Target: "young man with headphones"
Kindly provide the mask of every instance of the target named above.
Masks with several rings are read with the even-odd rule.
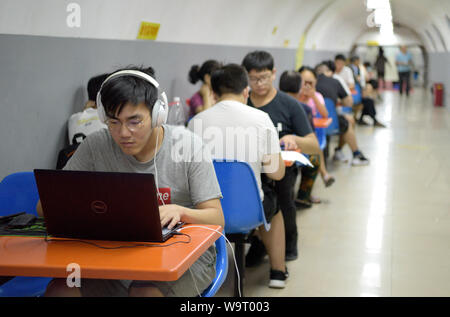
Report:
[[[220,202],[221,194],[209,152],[204,147],[200,138],[184,128],[165,125],[168,105],[165,92],[158,98],[158,84],[150,70],[129,69],[115,72],[104,81],[97,97],[97,103],[100,119],[105,122],[108,128],[89,135],[77,150],[64,169],[73,170],[149,173],[155,174],[155,180],[159,196],[161,225],[171,228],[180,221],[199,224],[216,224],[224,226],[224,218]],[[53,280],[49,285],[46,295],[53,296],[196,296],[209,286],[215,275],[215,250],[213,246],[204,253],[179,280],[172,282],[99,280],[83,279],[80,288],[68,288],[65,280]],[[177,148],[184,160],[180,162],[173,154],[173,147]],[[180,143],[194,145],[190,147],[180,147]],[[38,212],[42,211],[38,203]]]

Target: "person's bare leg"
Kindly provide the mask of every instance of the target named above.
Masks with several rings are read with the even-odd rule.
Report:
[[[353,116],[346,114],[344,116],[347,120],[349,124],[350,127],[350,124],[353,128],[353,129],[355,128],[355,124],[356,122]]]
[[[350,123],[348,129],[346,132],[343,136],[344,142],[348,144],[351,149],[352,152],[354,152],[358,150],[358,148],[355,133],[354,128]]]
[[[53,279],[48,285],[44,296],[47,297],[81,297],[81,293],[79,288],[75,287],[69,287],[68,288],[66,279]]]
[[[270,266],[271,264],[271,269],[280,271],[285,272],[286,267],[285,260],[285,229],[283,217],[281,212],[279,212],[272,218],[271,225],[271,229],[268,231],[265,230],[264,225],[259,227],[260,236],[269,256]]]
[[[320,161],[319,172],[326,187],[328,187],[332,185],[335,181],[335,178],[331,175],[328,172],[326,168],[324,156],[323,152],[321,151],[319,155],[320,157]]]
[[[319,171],[323,179],[328,175],[329,175],[327,170],[326,168],[324,156],[323,151],[322,150],[319,155],[320,155],[320,164]]]

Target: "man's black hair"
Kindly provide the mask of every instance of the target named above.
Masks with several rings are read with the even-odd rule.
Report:
[[[343,54],[339,54],[335,56],[335,60],[341,60],[345,62],[346,60],[345,56]]]
[[[314,69],[308,66],[301,66],[298,71],[300,74],[304,71],[310,71],[316,79],[317,77],[317,75]]]
[[[242,62],[242,66],[244,66],[248,73],[252,70],[261,71],[268,70],[272,71],[274,67],[274,60],[271,54],[265,51],[255,51],[248,53],[244,58]]]
[[[106,113],[107,117],[114,117],[120,113],[124,107],[128,104],[138,105],[144,103],[151,113],[154,105],[158,97],[158,89],[145,79],[131,75],[127,75],[109,79],[104,85],[101,90],[101,101]],[[154,71],[152,67],[145,68],[127,67],[126,70],[135,70],[140,71],[154,77]]]
[[[336,70],[336,66],[334,61],[332,60],[329,60],[322,62],[327,65],[328,69],[334,73],[335,73]]]
[[[351,57],[350,60],[351,63],[355,62],[355,61],[360,59],[358,55],[355,55]]]
[[[293,71],[284,71],[281,76],[279,86],[280,90],[284,92],[297,93],[300,91],[301,85],[301,76],[299,72]]]
[[[230,93],[238,95],[242,93],[244,89],[248,86],[248,77],[247,72],[244,67],[237,64],[228,64],[212,72],[211,77],[211,85],[213,90],[219,97],[226,93]]]
[[[96,101],[97,94],[103,82],[103,81],[110,75],[106,73],[104,74],[98,75],[89,79],[87,86],[88,98],[88,100],[92,101]]]
[[[324,72],[329,71],[330,69],[328,65],[328,61],[323,61],[321,62],[315,66],[315,72],[317,75],[318,76],[324,74]]]

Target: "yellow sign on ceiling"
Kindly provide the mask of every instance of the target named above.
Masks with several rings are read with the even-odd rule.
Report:
[[[144,22],[142,22],[139,30],[137,38],[139,39],[152,40],[156,40],[160,26],[160,24],[158,23]]]

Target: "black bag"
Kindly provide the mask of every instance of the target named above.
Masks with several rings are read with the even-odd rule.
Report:
[[[75,152],[78,147],[81,143],[86,137],[83,133],[78,133],[73,136],[72,145],[71,145],[59,151],[56,168],[57,170],[63,169],[66,164]]]

